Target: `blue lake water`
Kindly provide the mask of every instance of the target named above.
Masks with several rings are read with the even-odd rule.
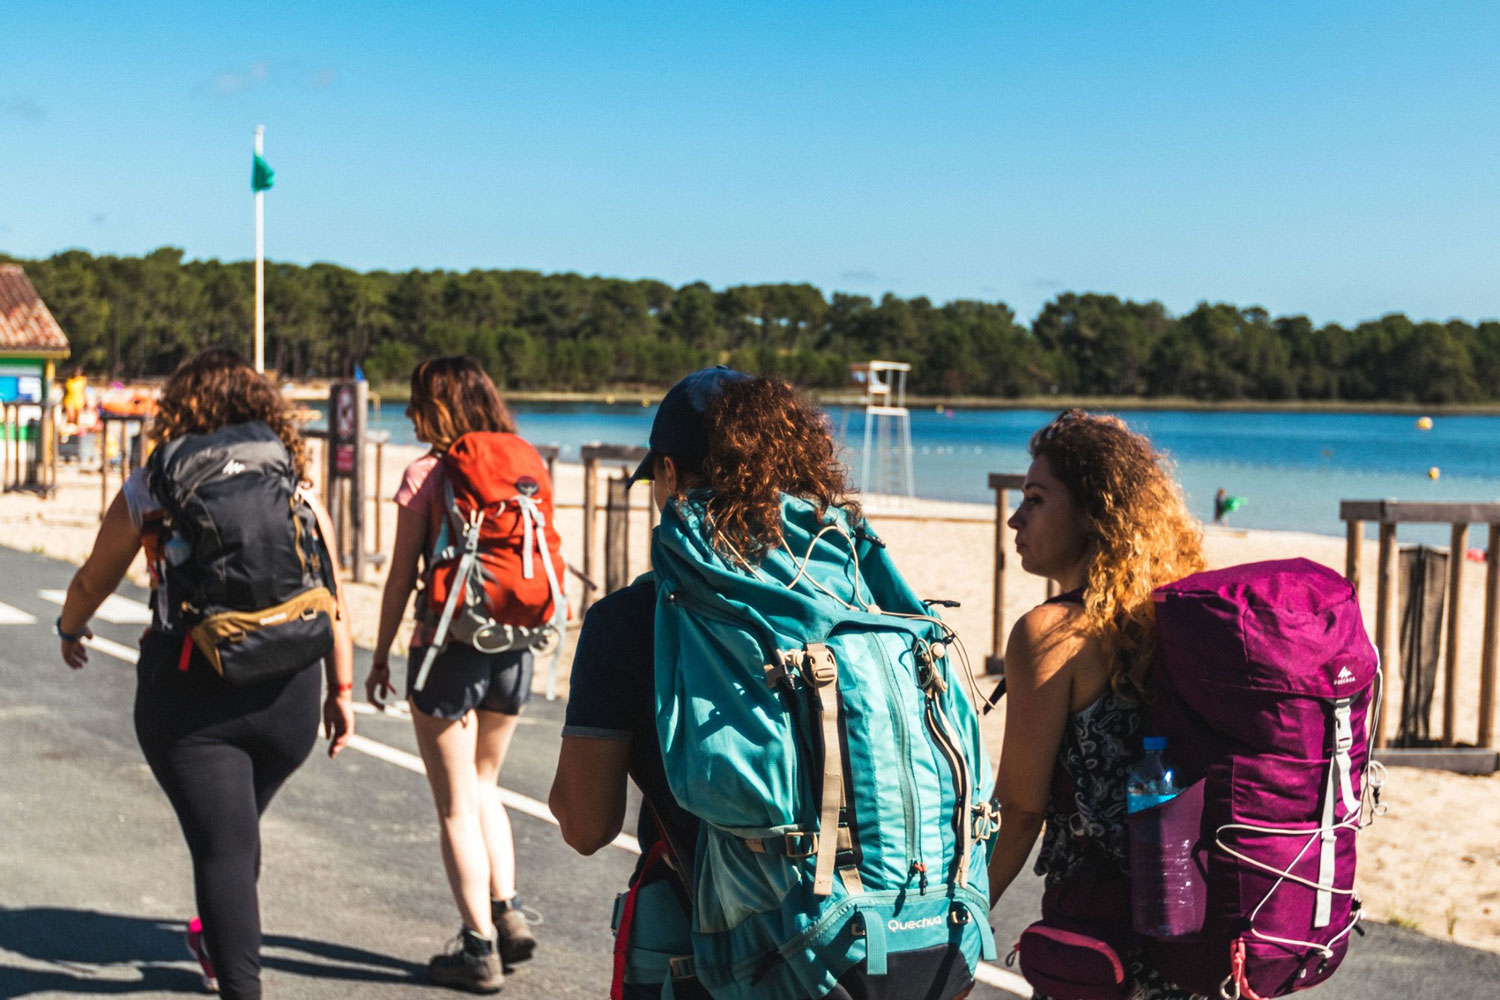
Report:
[[[1262,412],[1130,411],[1119,414],[1131,427],[1146,434],[1172,458],[1192,511],[1207,521],[1216,489],[1222,486],[1247,502],[1228,519],[1231,526],[1293,530],[1343,535],[1337,504],[1344,499],[1500,501],[1500,416],[1436,416],[1431,430],[1419,430],[1415,415]],[[917,496],[936,499],[992,503],[987,477],[990,472],[1024,472],[1029,461],[1025,450],[1030,434],[1056,414],[1051,410],[918,410],[911,411],[912,462]],[[564,460],[577,460],[580,445],[591,442],[645,444],[655,407],[634,405],[516,403],[514,409],[522,433],[536,443],[556,443]],[[845,458],[859,482],[864,425],[862,408],[828,410],[834,430],[845,435]],[[415,443],[401,404],[386,404],[372,425],[389,431],[393,442]],[[1447,544],[1447,528],[1408,526],[1400,530],[1401,540]],[[1427,476],[1432,466],[1441,471],[1437,480]]]

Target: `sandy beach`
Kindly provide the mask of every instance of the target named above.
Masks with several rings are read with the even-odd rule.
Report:
[[[1500,952],[1500,776],[1473,777],[1409,768],[1391,768],[1382,801],[1389,809],[1361,835],[1358,887],[1372,919],[1394,922],[1467,945]],[[872,505],[871,520],[920,596],[959,601],[961,607],[943,613],[961,636],[983,692],[993,685],[982,674],[990,647],[994,535],[993,507],[908,500],[894,510]],[[60,467],[58,492],[50,501],[19,493],[0,494],[0,544],[77,563],[87,555],[99,523],[101,496],[98,468]],[[1343,572],[1346,543],[1340,538],[1299,533],[1205,528],[1206,551],[1211,567],[1301,555]],[[1464,644],[1460,668],[1458,739],[1472,742],[1477,731],[1477,698],[1483,595],[1483,566],[1465,566],[1463,605]],[[569,562],[582,566],[582,467],[560,464],[556,471],[557,518]],[[348,588],[356,644],[374,645],[382,567],[367,564],[364,581]],[[366,550],[390,552],[395,509],[390,503],[405,464],[422,453],[415,447],[386,447],[379,494],[386,499],[381,516],[383,539],[367,541]],[[1006,583],[1005,621],[1011,622],[1044,597],[1042,581],[1022,575],[1013,553]],[[648,524],[641,495],[630,524],[631,573],[645,570]],[[1367,627],[1373,624],[1375,545],[1367,542],[1360,588]],[[986,738],[996,757],[1003,732],[1002,712],[986,719]],[[557,690],[565,698],[574,622],[561,659]],[[1387,732],[1395,733],[1400,680],[1391,680],[1394,693],[1387,712]],[[602,515],[595,534],[594,578],[602,580]],[[570,574],[570,597],[582,597],[582,582]],[[136,583],[146,583],[140,558],[130,572]],[[409,628],[403,628],[396,651],[403,654]],[[373,523],[373,501],[369,503],[366,523]],[[546,682],[539,663],[537,690]]]

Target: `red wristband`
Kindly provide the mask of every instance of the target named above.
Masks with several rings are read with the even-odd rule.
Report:
[[[335,692],[336,693],[340,694],[352,692],[354,685],[351,683],[341,683],[334,686]]]

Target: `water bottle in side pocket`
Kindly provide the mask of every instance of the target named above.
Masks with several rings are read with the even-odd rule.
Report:
[[[1127,778],[1127,809],[1129,816],[1132,892],[1132,918],[1135,931],[1154,938],[1174,938],[1194,933],[1201,928],[1203,919],[1202,880],[1195,857],[1196,819],[1188,822],[1174,821],[1172,803],[1183,791],[1165,755],[1167,742],[1163,737],[1147,737],[1144,741],[1145,755]]]

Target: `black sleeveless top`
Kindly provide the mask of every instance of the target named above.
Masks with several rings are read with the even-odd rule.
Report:
[[[1104,859],[1122,874],[1129,875],[1129,838],[1126,817],[1126,787],[1128,775],[1140,758],[1144,723],[1140,700],[1120,696],[1111,685],[1095,701],[1069,716],[1054,769],[1052,787],[1045,814],[1045,829],[1035,872],[1045,876],[1048,889],[1064,884],[1077,875],[1090,855]],[[1208,1000],[1170,982],[1137,949],[1122,957],[1134,985],[1130,1000]],[[1047,603],[1082,603],[1081,589],[1052,597]],[[1048,1000],[1041,993],[1034,993],[1033,1000]]]
[[[1046,877],[1047,888],[1065,883],[1078,872],[1090,850],[1105,857],[1123,874],[1129,874],[1129,840],[1126,822],[1126,779],[1139,758],[1143,724],[1140,702],[1122,697],[1110,686],[1094,702],[1069,715],[1054,769],[1052,787],[1045,813],[1045,830],[1035,872]],[[1082,603],[1081,589],[1050,598],[1047,603]]]

